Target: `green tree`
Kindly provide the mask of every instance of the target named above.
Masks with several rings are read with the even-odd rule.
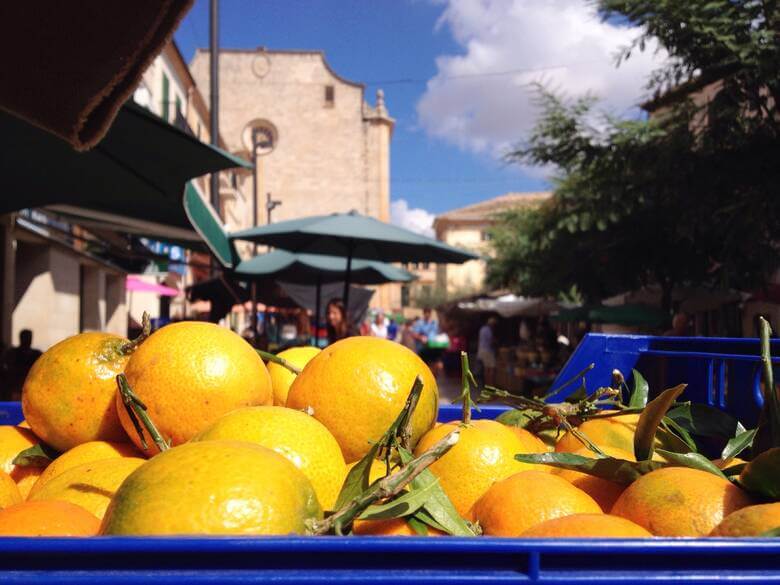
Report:
[[[620,57],[629,59],[631,51],[643,48],[650,36],[658,39],[671,56],[668,65],[651,75],[649,87],[657,91],[663,114],[648,120],[622,120],[597,114],[593,97],[567,100],[539,87],[541,115],[528,140],[509,155],[509,159],[523,164],[550,165],[555,168],[555,197],[539,210],[507,213],[494,229],[495,260],[488,265],[491,284],[516,287],[528,294],[556,293],[576,286],[590,302],[644,284],[658,283],[663,291],[663,307],[670,309],[672,287],[682,284],[713,284],[744,289],[763,285],[778,266],[780,158],[777,101],[780,75],[777,7],[775,2],[640,0],[602,0],[598,3],[607,17],[621,15],[641,26],[644,32]],[[710,100],[696,99],[696,91],[714,81],[719,89]]]

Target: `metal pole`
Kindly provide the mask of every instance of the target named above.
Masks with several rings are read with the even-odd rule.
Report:
[[[316,300],[314,320],[314,335],[313,337],[315,346],[319,346],[319,338],[318,336],[320,320],[321,302],[321,276],[318,276],[317,280],[316,291]]]
[[[349,306],[349,297],[351,273],[353,250],[353,245],[350,241],[348,249],[347,262],[344,286],[343,299],[345,314],[349,324],[351,324]]]
[[[267,225],[271,223],[271,218],[272,212],[275,206],[272,204],[271,197],[271,193],[267,191],[266,196]],[[270,322],[270,314],[269,307],[266,300],[264,316],[264,321],[266,328]],[[257,218],[255,215],[255,225],[257,225]],[[277,328],[277,337],[278,335],[278,326]],[[255,196],[255,202],[257,199]],[[269,340],[270,343],[270,337]]]
[[[251,317],[250,321],[252,329],[252,337],[254,346],[257,347],[258,343],[258,326],[257,303],[257,284],[254,280],[251,284]],[[253,226],[257,226],[257,181],[257,155],[256,134],[253,132],[252,138],[253,142],[253,210]],[[253,245],[253,256],[257,256],[257,244]],[[267,330],[267,321],[265,321],[266,332]]]
[[[218,0],[210,0],[210,24],[209,45],[210,55],[209,59],[210,65],[210,126],[211,144],[218,147],[219,143],[219,32],[218,9]],[[219,200],[219,176],[217,171],[211,173],[211,203],[217,214],[221,218]]]

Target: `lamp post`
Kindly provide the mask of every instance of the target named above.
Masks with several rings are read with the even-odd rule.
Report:
[[[260,126],[252,129],[253,190],[252,205],[252,220],[253,226],[258,226],[258,159],[272,152],[274,146],[274,136],[270,129]],[[258,329],[257,306],[257,282],[251,281],[251,323],[253,344],[257,346]],[[269,192],[266,197],[266,204],[268,223],[270,223],[272,210],[282,202],[278,201],[271,201]],[[253,256],[257,254],[257,244],[253,245]]]

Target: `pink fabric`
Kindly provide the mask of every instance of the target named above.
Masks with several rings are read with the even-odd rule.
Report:
[[[158,284],[149,283],[129,275],[126,280],[126,290],[136,292],[147,292],[157,294],[161,296],[167,296],[172,297],[180,295],[180,291],[174,288]]]

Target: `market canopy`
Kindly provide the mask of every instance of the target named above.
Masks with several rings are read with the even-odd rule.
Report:
[[[185,244],[197,244],[201,239],[192,228],[182,202],[185,186],[190,179],[212,172],[237,167],[252,167],[246,161],[204,143],[135,104],[129,103],[123,107],[105,138],[89,152],[76,152],[66,142],[12,115],[0,111],[0,174],[3,178],[3,196],[0,200],[0,214],[26,208],[45,207],[81,225]]]
[[[484,297],[462,300],[457,303],[457,308],[467,312],[484,313],[496,313],[503,318],[522,317],[534,317],[548,314],[558,308],[558,304],[554,301],[542,298],[517,296],[513,294],[506,294],[496,298]]]
[[[132,94],[144,72],[167,43],[181,20],[193,5],[193,0],[134,0],[130,2],[110,2],[94,0],[80,0],[73,2],[3,2],[0,16],[3,26],[0,38],[0,53],[3,57],[0,108],[56,135],[78,150],[90,149],[102,139],[123,104]],[[46,172],[39,165],[36,172]]]
[[[182,293],[178,289],[160,284],[147,282],[135,276],[128,276],[126,279],[126,290],[130,292],[142,292],[151,293],[162,296],[175,297],[180,295]]]
[[[207,301],[211,303],[210,320],[217,321],[229,313],[234,305],[244,305],[252,300],[246,287],[224,276],[220,276],[188,286],[185,290],[189,301]],[[312,312],[316,312],[318,287],[309,285],[284,282],[275,282],[259,288],[257,300],[266,305],[281,308],[302,308]],[[356,317],[364,313],[374,293],[372,290],[353,286],[350,292],[350,314]],[[325,305],[332,299],[340,297],[342,291],[339,283],[327,283],[320,287],[320,302]]]
[[[234,271],[235,277],[250,280],[273,280],[304,284],[343,282],[346,276],[347,258],[315,254],[298,254],[281,250],[275,250],[266,254],[260,254],[248,260],[241,261]],[[360,284],[380,284],[390,282],[409,282],[417,278],[412,273],[387,263],[364,260],[357,260],[352,263],[351,281]]]
[[[553,318],[558,321],[565,322],[575,322],[582,321],[629,326],[640,326],[654,328],[662,327],[668,323],[669,315],[660,308],[643,304],[625,304],[612,306],[602,305],[588,307],[586,306],[563,309]]]

